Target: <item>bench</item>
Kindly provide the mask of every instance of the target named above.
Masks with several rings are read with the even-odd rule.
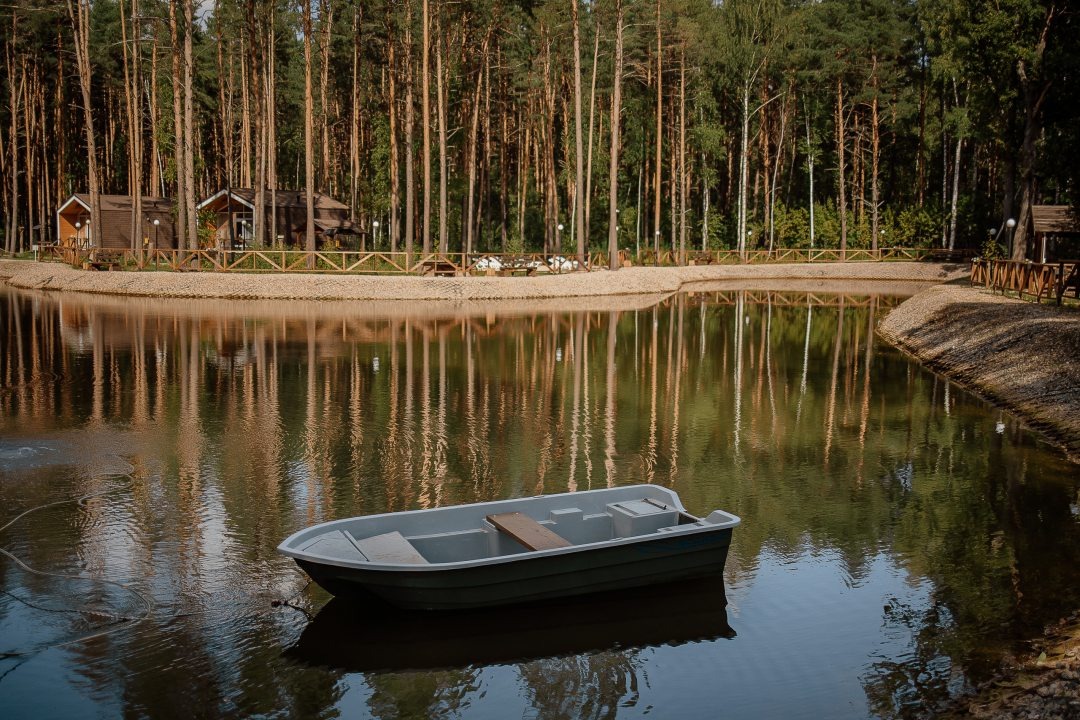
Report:
[[[512,512],[486,516],[487,520],[496,528],[526,548],[535,551],[571,547],[571,543],[531,518],[519,512]]]
[[[440,276],[454,276],[458,274],[458,268],[453,263],[445,261],[423,261],[421,264],[421,274],[427,276],[427,275]]]
[[[84,261],[82,266],[83,270],[104,270],[109,271],[116,270],[120,270],[121,265],[118,261],[100,260],[87,260],[89,261]]]
[[[366,559],[373,562],[400,564],[428,564],[427,560],[422,556],[408,540],[397,531],[357,540],[349,533],[348,536],[355,546]]]
[[[499,275],[505,277],[516,275],[532,276],[536,273],[537,267],[535,266],[521,266],[519,267],[511,267],[503,268],[499,271]]]

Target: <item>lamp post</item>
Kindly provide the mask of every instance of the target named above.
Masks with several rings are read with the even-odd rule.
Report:
[[[562,252],[561,235],[564,229],[564,225],[562,223],[558,223],[556,229],[557,230],[556,237],[556,252],[557,254]]]
[[[76,240],[75,244],[76,248],[81,247],[82,238],[81,237],[81,232],[82,224],[79,220],[75,222],[76,236]]]
[[[372,220],[372,226],[375,234],[374,241],[375,245],[372,250],[377,250],[378,248],[379,237],[378,233],[380,225],[379,220]]]
[[[1014,238],[1014,229],[1016,225],[1016,220],[1013,218],[1008,218],[1006,222],[1006,226],[1009,232],[1009,250],[1010,248],[1009,257],[1012,259],[1014,252],[1013,242]]]
[[[160,219],[154,218],[152,222],[154,229],[153,249],[156,250],[158,246],[158,227],[160,224]]]

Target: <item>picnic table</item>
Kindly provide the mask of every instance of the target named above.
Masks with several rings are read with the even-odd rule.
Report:
[[[454,276],[459,274],[459,270],[457,266],[451,262],[443,260],[426,260],[421,262],[421,274],[427,276]]]

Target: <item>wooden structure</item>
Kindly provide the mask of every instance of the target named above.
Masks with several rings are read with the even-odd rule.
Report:
[[[198,211],[213,213],[211,224],[214,234],[214,247],[225,249],[247,249],[256,245],[254,234],[254,214],[256,210],[256,192],[249,188],[231,188],[222,190],[199,203]],[[266,238],[276,231],[276,237],[268,244],[277,246],[292,245],[303,246],[306,232],[306,213],[307,195],[305,191],[278,190],[263,190]],[[321,248],[331,239],[337,240],[340,247],[350,243],[344,241],[345,236],[359,235],[359,230],[350,220],[350,210],[348,206],[325,194],[315,193],[314,206],[317,245]]]
[[[72,196],[57,209],[57,244],[64,247],[87,249],[95,247],[120,250],[169,249],[176,247],[173,225],[173,200],[164,198],[142,197],[143,222],[142,227],[143,237],[141,241],[133,244],[131,239],[132,227],[133,197],[128,195],[100,195],[102,218],[92,218],[90,194],[79,193]]]
[[[1036,263],[1025,261],[993,260],[976,259],[972,264],[970,281],[1003,293],[1007,291],[1016,292],[1022,300],[1026,295],[1037,302],[1044,300],[1055,300],[1059,306],[1071,290],[1074,298],[1080,299],[1080,262]]]
[[[571,547],[572,543],[520,512],[511,512],[507,513],[489,515],[485,517],[496,529],[510,537],[524,547],[532,551]]]
[[[1066,260],[1080,257],[1080,213],[1066,205],[1033,205],[1031,211],[1032,236],[1034,243],[1034,254],[1037,261],[1043,263],[1053,260]]]
[[[359,250],[319,250],[313,251],[279,248],[233,250],[218,248],[191,250],[160,249],[136,254],[127,249],[95,250],[95,260],[109,254],[124,266],[188,272],[202,271],[233,272],[368,274],[519,275],[542,275],[586,271],[607,267],[605,253],[592,253],[584,264],[568,262],[564,255],[535,253],[510,255],[494,253],[466,253],[379,252]],[[744,263],[736,251],[716,251],[710,254],[722,264],[756,264],[779,262],[839,262],[840,251],[785,250],[749,252]],[[937,260],[933,250],[894,248],[875,251],[847,251],[845,262],[878,262],[924,260]],[[88,257],[89,249],[65,246],[43,247],[39,259],[61,261],[79,267]]]

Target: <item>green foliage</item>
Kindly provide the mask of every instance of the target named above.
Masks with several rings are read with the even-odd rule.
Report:
[[[843,119],[849,245],[870,246],[874,129],[878,131],[879,243],[933,244],[951,208],[941,192],[959,172],[958,243],[974,248],[990,225],[1000,225],[1005,186],[1038,177],[1033,201],[1064,202],[1077,194],[1080,159],[1080,46],[1072,42],[1078,17],[1039,0],[947,0],[786,3],[776,0],[671,0],[661,4],[662,74],[657,78],[655,4],[625,2],[625,56],[619,190],[621,207],[635,206],[638,178],[645,180],[640,222],[651,236],[657,132],[663,132],[661,237],[666,247],[671,236],[672,157],[679,145],[679,99],[685,91],[690,220],[699,245],[704,192],[711,206],[708,245],[727,248],[735,243],[729,221],[738,206],[743,100],[749,101],[748,214],[761,225],[767,211],[762,178],[779,161],[775,240],[780,247],[809,245],[809,152],[814,154],[815,245],[834,246],[839,242],[837,117]],[[568,224],[574,171],[572,36],[567,2],[433,3],[446,37],[427,42],[432,55],[443,46],[451,223],[447,246],[460,246],[472,151],[479,162],[476,206],[482,244],[489,244],[507,203],[507,225],[518,230],[516,195],[527,185],[522,248],[539,249],[554,208]],[[350,1],[315,3],[314,89],[316,190],[356,203],[359,217],[387,217],[395,181],[404,213],[406,51],[411,50],[414,111],[414,191],[419,195],[422,171],[420,4]],[[204,2],[192,32],[196,183],[202,189],[254,183],[259,117],[256,88],[265,82],[269,36],[274,36],[275,144],[279,188],[296,189],[304,184],[304,65],[298,5],[282,0]],[[6,159],[0,181],[9,196],[13,169],[21,200],[48,195],[57,176],[69,191],[86,191],[85,138],[77,73],[72,65],[72,28],[63,4],[34,0],[0,7],[0,42],[13,51],[11,69],[0,70],[0,126],[51,172],[30,174]],[[163,178],[152,194],[175,195],[174,74],[167,1],[141,0],[139,21],[122,30],[119,0],[91,2],[91,99],[104,193],[127,193],[131,185],[123,43],[141,59],[143,113],[154,95],[156,115],[144,118],[143,183],[153,167]],[[589,241],[602,245],[608,230],[607,200],[614,2],[580,3],[583,131],[592,141]],[[28,135],[19,101],[24,59],[26,88],[44,87],[34,114],[45,124]],[[1022,158],[1024,130],[1034,123],[1034,159]],[[438,182],[436,110],[432,107],[433,181]],[[481,102],[476,148],[470,136],[474,96]],[[623,215],[621,231],[632,237],[640,218]],[[655,93],[660,82],[664,111],[657,129]],[[397,179],[390,176],[391,147],[399,158]],[[357,145],[361,170],[354,172],[349,153]],[[962,140],[960,168],[953,168],[956,140]],[[33,224],[53,222],[51,209]]]

